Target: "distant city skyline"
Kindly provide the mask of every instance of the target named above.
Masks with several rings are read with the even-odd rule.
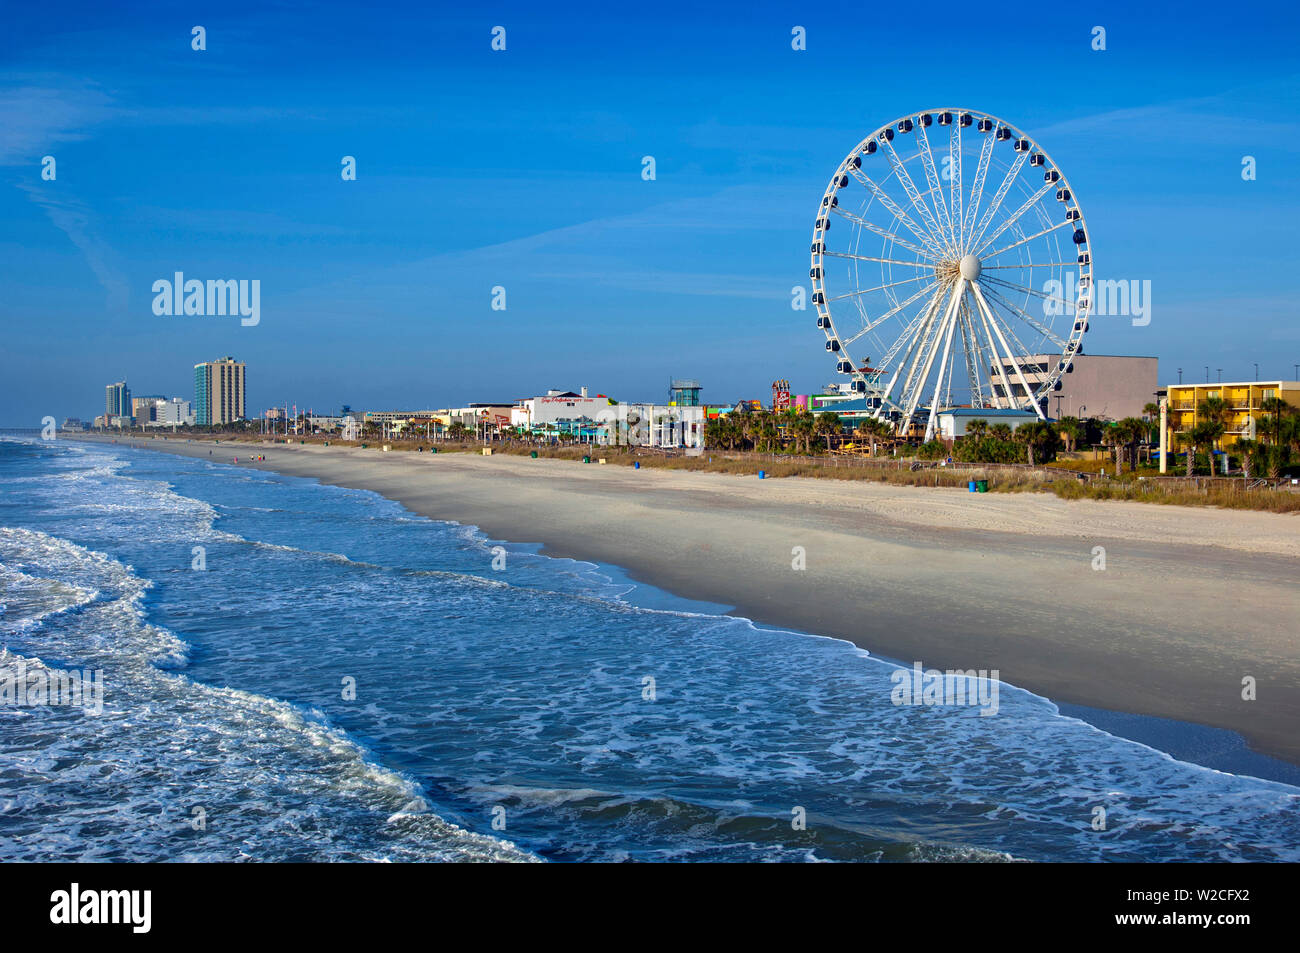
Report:
[[[699,378],[708,404],[766,397],[778,377],[805,394],[836,377],[810,310],[791,310],[791,288],[808,284],[808,241],[825,181],[846,153],[875,127],[916,109],[956,104],[990,110],[1034,135],[1061,165],[1087,214],[1099,277],[1151,284],[1150,324],[1097,316],[1084,342],[1085,353],[1158,356],[1160,384],[1217,380],[1294,379],[1300,338],[1290,278],[1300,145],[1293,43],[1296,15],[1281,4],[1244,4],[1223,22],[1105,3],[1047,18],[942,3],[922,30],[911,10],[838,5],[717,11],[670,3],[644,10],[575,3],[569,17],[510,3],[482,13],[407,4],[376,11],[327,2],[309,12],[239,3],[185,14],[158,2],[115,11],[84,2],[7,9],[0,45],[0,204],[4,217],[5,356],[0,426],[37,427],[42,416],[92,418],[109,382],[125,380],[141,393],[193,397],[193,365],[229,353],[256,369],[246,412],[294,402],[320,410],[453,406],[584,386],[626,400],[662,399],[670,376]],[[495,25],[506,27],[506,51],[491,49]],[[791,49],[794,27],[804,27],[807,50]],[[1105,27],[1106,50],[1093,50],[1094,26]],[[185,304],[187,282],[202,282],[203,294]],[[202,24],[205,50],[193,50],[193,26]]]

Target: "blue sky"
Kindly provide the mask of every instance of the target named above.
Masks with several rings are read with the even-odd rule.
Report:
[[[1142,10],[1123,3],[989,11],[966,4],[893,4],[506,4],[454,9],[437,4],[221,3],[5,5],[0,40],[0,275],[4,337],[0,424],[37,427],[40,417],[101,414],[104,383],[125,378],[135,393],[191,395],[193,363],[229,353],[248,363],[250,412],[287,401],[317,408],[435,407],[578,386],[631,399],[663,399],[669,375],[700,377],[711,402],[763,396],[779,376],[803,393],[834,377],[811,311],[792,311],[790,287],[807,282],[808,240],[825,181],[846,153],[874,127],[911,111],[953,103],[993,112],[1034,136],[1066,173],[1087,216],[1098,276],[1152,281],[1151,324],[1095,318],[1084,349],[1159,356],[1162,381],[1214,378],[1293,377],[1300,350],[1294,277],[1300,155],[1300,66],[1293,48],[1300,17],[1284,4]],[[179,270],[189,277],[260,279],[262,321],[153,315],[151,283]],[[340,179],[342,156],[357,157],[357,181]],[[506,27],[506,52],[490,50],[493,26]],[[207,50],[191,50],[192,26],[207,28]],[[807,51],[791,50],[793,26],[807,28]],[[41,180],[42,156],[56,157],[57,180]],[[1256,157],[1257,180],[1242,181],[1242,156]],[[1091,50],[1093,26],[1107,28],[1107,50]],[[641,156],[655,156],[657,179],[643,181]],[[507,310],[490,308],[496,285],[506,287]]]

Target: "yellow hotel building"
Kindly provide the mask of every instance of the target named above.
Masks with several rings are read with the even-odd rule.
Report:
[[[1231,411],[1220,446],[1227,448],[1242,437],[1255,438],[1254,425],[1263,414],[1262,404],[1270,398],[1279,397],[1294,407],[1300,408],[1300,381],[1270,381],[1266,382],[1172,385],[1167,386],[1168,404],[1168,427],[1176,442],[1179,435],[1191,430],[1198,422],[1197,407],[1202,400],[1214,397],[1223,398]]]

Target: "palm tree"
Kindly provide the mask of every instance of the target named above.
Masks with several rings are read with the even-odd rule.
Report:
[[[1259,422],[1259,430],[1266,436],[1271,437],[1273,443],[1278,444],[1282,443],[1282,432],[1285,426],[1285,421],[1290,412],[1294,410],[1284,399],[1273,397],[1262,401],[1261,410],[1265,416]]]
[[[789,424],[789,430],[794,440],[796,451],[802,443],[806,453],[811,453],[810,443],[816,427],[815,421],[810,411],[804,409],[796,412]]]
[[[1219,436],[1215,438],[1210,449],[1217,449],[1218,442],[1231,420],[1232,412],[1226,401],[1220,397],[1208,397],[1199,402],[1197,409],[1197,415],[1202,421],[1218,427]]]
[[[978,439],[982,438],[988,433],[989,427],[988,421],[981,419],[973,419],[967,422],[965,430],[966,435]]]
[[[1046,462],[1053,457],[1059,445],[1059,436],[1057,430],[1052,424],[1040,421],[1033,421],[1017,430],[1017,436],[1027,425],[1029,431],[1025,441],[1030,464],[1035,465]]]
[[[1205,448],[1207,452],[1212,451],[1218,440],[1222,437],[1224,430],[1222,423],[1207,421],[1203,421],[1196,424],[1192,429],[1190,436],[1190,451],[1193,461],[1196,454],[1201,448]],[[1189,463],[1188,476],[1192,475],[1192,464]],[[1213,472],[1213,461],[1211,455],[1211,475]]]
[[[998,423],[990,426],[987,432],[989,437],[1004,441],[1010,441],[1012,438],[1012,430],[1010,426],[1004,423]]]
[[[1148,421],[1130,416],[1118,422],[1115,429],[1119,431],[1118,437],[1122,440],[1128,451],[1131,470],[1135,472],[1137,468],[1138,447],[1143,438],[1148,436]]]
[[[727,425],[725,420],[720,418],[707,421],[704,432],[705,444],[709,449],[720,449],[726,441],[727,435]]]
[[[893,434],[893,427],[885,421],[875,418],[868,418],[858,423],[857,432],[863,440],[870,440],[871,446],[871,455],[875,457],[877,450],[877,444],[891,438]]]
[[[1067,416],[1060,419],[1056,426],[1058,432],[1065,443],[1067,452],[1073,453],[1079,439],[1083,437],[1085,432],[1082,423],[1077,417]]]
[[[1116,476],[1122,475],[1123,471],[1122,448],[1127,442],[1127,435],[1120,427],[1119,422],[1113,422],[1102,429],[1102,436],[1104,444],[1113,450],[1116,469]]]
[[[1248,480],[1251,479],[1252,459],[1261,449],[1261,445],[1256,441],[1246,438],[1241,438],[1233,445],[1233,449],[1239,456],[1244,478]]]
[[[1041,444],[1043,437],[1041,431],[1044,425],[1037,421],[1029,421],[1019,425],[1013,433],[1013,440],[1025,448],[1027,461],[1030,466],[1036,466],[1035,453],[1035,447]]]
[[[817,416],[815,426],[816,435],[825,438],[827,449],[831,449],[831,438],[842,434],[843,426],[838,414],[831,412],[825,412]]]

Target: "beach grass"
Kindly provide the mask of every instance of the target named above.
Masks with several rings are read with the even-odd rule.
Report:
[[[539,458],[577,462],[588,456],[594,466],[601,457],[612,465],[629,466],[635,461],[648,468],[705,473],[756,475],[761,469],[768,479],[796,477],[875,482],[899,486],[967,488],[969,480],[987,480],[989,492],[1048,492],[1067,500],[1108,500],[1300,514],[1300,493],[1282,488],[1248,488],[1238,479],[1204,478],[1190,482],[1182,478],[1137,480],[1131,475],[1098,479],[1097,471],[1110,461],[1059,461],[1044,467],[993,468],[968,463],[945,468],[928,463],[913,471],[911,459],[810,457],[713,451],[697,456],[671,455],[639,448],[572,445],[557,446],[499,443],[491,445],[494,454],[528,457],[535,451]],[[482,445],[472,441],[389,441],[390,452],[409,452],[436,447],[439,453],[479,453]],[[328,440],[330,447],[381,450],[384,440],[351,441]],[[261,445],[265,438],[256,435],[220,438],[222,445]],[[288,444],[325,445],[324,438],[289,438]],[[1078,469],[1089,473],[1086,481],[1075,476]]]

